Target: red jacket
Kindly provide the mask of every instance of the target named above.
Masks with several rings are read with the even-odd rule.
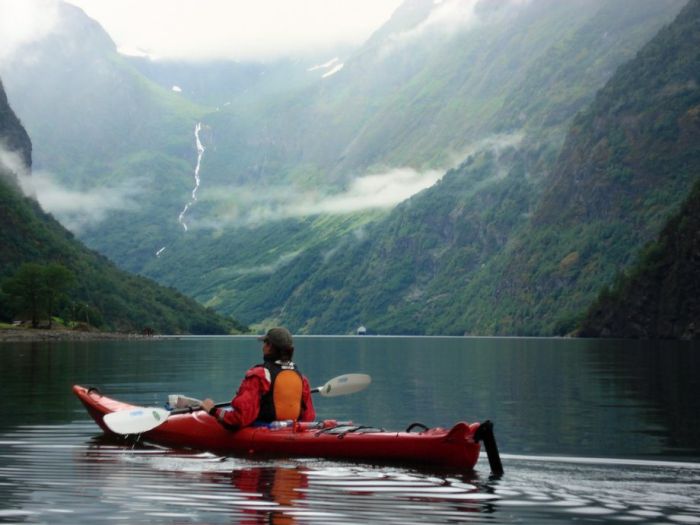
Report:
[[[216,409],[213,415],[223,424],[232,427],[243,427],[248,426],[256,420],[259,414],[261,397],[270,390],[271,384],[267,377],[263,366],[256,366],[248,370],[240,385],[236,395],[231,402],[232,410]],[[313,421],[316,416],[311,395],[311,389],[307,378],[302,375],[302,414],[298,421]]]

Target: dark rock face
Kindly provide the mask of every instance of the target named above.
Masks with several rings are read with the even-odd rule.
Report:
[[[17,152],[21,157],[24,163],[27,167],[31,166],[32,145],[29,136],[14,112],[10,106],[1,79],[0,82],[0,147],[9,150]]]

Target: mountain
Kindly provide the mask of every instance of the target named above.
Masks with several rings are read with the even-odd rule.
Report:
[[[323,327],[346,330],[361,323],[378,332],[548,335],[567,332],[575,327],[576,319],[613,275],[632,262],[643,244],[654,237],[683,200],[697,177],[698,143],[694,117],[697,101],[698,2],[691,2],[670,28],[662,30],[634,59],[620,68],[587,109],[574,120],[562,151],[552,165],[525,148],[480,156],[443,176],[442,182],[398,207],[387,220],[369,233],[368,240],[349,253],[338,254],[340,280],[327,279],[336,269],[316,272],[284,310],[291,324],[313,321]],[[478,184],[492,183],[471,196]]]
[[[499,333],[565,333],[574,328],[579,317],[603,286],[611,283],[616,274],[632,263],[643,246],[657,236],[669,218],[675,214],[688,195],[700,172],[700,132],[697,116],[700,93],[697,88],[700,81],[700,1],[690,1],[672,24],[662,29],[632,60],[620,67],[588,108],[574,119],[564,145],[526,229],[512,243],[497,264],[481,275],[468,289],[475,300],[465,307],[461,322],[478,332],[496,328]]]
[[[559,177],[569,180],[562,167],[571,164],[565,154],[557,159],[560,141],[542,139],[554,136],[560,126],[570,124],[574,115],[594,94],[568,107],[568,118],[559,105],[554,116],[546,115],[546,100],[557,97],[564,87],[573,92],[578,87],[577,78],[562,74],[554,78],[542,74],[541,63],[566,71],[571,57],[580,57],[584,64],[593,62],[601,69],[582,68],[577,70],[586,79],[605,78],[605,71],[614,74],[613,55],[605,65],[580,51],[582,41],[597,41],[590,28],[598,27],[602,36],[614,27],[626,27],[639,43],[639,28],[611,21],[614,6],[623,14],[619,4],[599,11],[600,20],[591,20],[539,59],[522,84],[541,86],[528,92],[531,114],[525,114],[521,142],[496,144],[474,155],[456,169],[447,172],[440,183],[398,206],[384,219],[366,228],[362,241],[352,242],[329,258],[319,251],[297,261],[311,276],[298,286],[280,310],[284,322],[314,332],[348,332],[361,323],[379,333],[492,334],[550,334],[559,332],[591,300],[610,275],[603,272],[581,275],[581,281],[562,282],[558,272],[575,265],[577,254],[564,258],[575,251],[567,237],[577,240],[576,229],[557,232],[557,213],[553,213],[553,233],[545,230],[542,222],[550,197],[543,197]],[[681,183],[670,189],[667,211],[684,198],[688,188]],[[630,242],[619,250],[631,258],[640,245]],[[619,46],[614,49],[633,57],[629,46]],[[648,225],[648,235],[662,227],[660,222]],[[278,271],[275,278],[286,284],[286,271]],[[678,60],[684,60],[691,47],[682,49]],[[594,248],[599,239],[591,235],[588,241]],[[552,250],[566,250],[554,259]],[[621,266],[630,260],[614,261]],[[625,228],[624,222],[614,227]]]
[[[410,0],[401,5],[389,22],[343,63],[343,68],[312,87],[266,103],[264,107],[249,108],[233,105],[206,119],[216,145],[205,160],[204,169],[218,181],[256,183],[264,187],[283,181],[302,191],[317,183],[339,189],[354,177],[395,167],[409,166],[416,169],[449,168],[474,143],[500,127],[497,115],[503,101],[516,91],[529,68],[551,48],[593,17],[604,1],[553,2],[548,0],[521,5],[516,2],[501,2],[472,11],[470,3],[449,2],[442,6],[428,0]]]
[[[669,221],[658,238],[645,247],[637,262],[623,274],[619,275],[611,288],[606,287],[588,311],[576,335],[584,337],[600,337],[666,339],[697,339],[700,335],[700,230],[700,183],[696,183],[692,192],[678,214]],[[700,115],[696,110],[695,119]]]
[[[209,211],[199,202],[199,216],[224,224],[210,233],[201,229],[170,246],[171,258],[152,259],[143,270],[148,275],[189,292],[199,300],[252,322],[269,317],[310,332],[346,332],[371,319],[375,330],[392,333],[463,330],[452,325],[455,313],[444,316],[446,322],[438,327],[423,313],[426,300],[437,318],[462,300],[451,299],[480,266],[501,251],[533,208],[574,114],[592,100],[597,89],[680,9],[682,2],[637,2],[633,11],[627,2],[538,3],[489,11],[473,31],[460,30],[439,39],[416,40],[399,49],[392,48],[397,35],[409,34],[431,17],[432,2],[408,2],[339,72],[323,80],[321,86],[254,116],[264,124],[254,124],[236,106],[205,118],[214,146],[206,153],[201,169],[212,185],[223,174],[240,184],[238,196],[222,185]],[[374,150],[388,166],[405,164],[418,171],[439,163],[459,150],[482,152],[442,178],[442,182],[391,211],[345,215],[347,220],[283,219],[287,201],[304,201],[307,195],[330,183],[347,188],[349,174],[372,173]],[[267,199],[258,204],[271,220],[261,227],[225,227],[229,216],[245,216],[248,178]],[[364,160],[349,154],[375,125],[381,126],[363,151]],[[427,140],[426,149],[443,160],[423,161],[419,152]],[[511,100],[526,100],[523,111],[515,112]],[[224,157],[223,145],[236,155]],[[331,228],[319,233],[320,222]],[[493,61],[502,54],[511,61]],[[456,113],[442,119],[438,112]]]
[[[616,270],[632,261],[639,244],[655,236],[668,212],[683,199],[689,187],[682,182],[670,188],[655,223],[619,247],[611,270],[562,280],[556,273],[581,259],[567,229],[556,233],[556,197],[571,172],[570,152],[575,115],[594,101],[596,94],[684,5],[684,0],[619,0],[434,2],[409,0],[359,49],[318,69],[304,66],[289,83],[268,91],[245,90],[244,85],[260,86],[256,66],[217,64],[196,69],[201,81],[174,93],[168,86],[184,66],[138,64],[116,53],[113,45],[85,45],[83,37],[93,22],[74,10],[53,45],[37,42],[31,67],[6,66],[9,92],[23,103],[18,112],[30,130],[62,129],[55,108],[71,103],[76,115],[93,106],[132,115],[131,126],[112,126],[108,111],[95,111],[92,125],[109,134],[96,144],[81,143],[82,135],[68,127],[71,139],[46,132],[34,146],[39,158],[61,158],[63,139],[73,143],[70,158],[79,176],[66,169],[58,175],[64,184],[82,191],[85,183],[135,186],[134,206],[124,206],[75,230],[88,244],[126,267],[186,292],[203,303],[248,322],[284,322],[297,331],[347,333],[361,323],[377,333],[549,334],[565,330]],[[85,69],[83,84],[104,86],[102,90],[85,90],[83,105],[59,84],[50,94],[37,89],[46,69],[68,70],[89,58],[62,50],[82,47],[99,50],[99,66]],[[126,98],[115,105],[103,95],[115,76],[142,105],[134,118]],[[106,143],[123,141],[123,152],[96,168]],[[425,189],[393,208],[395,194],[412,184]],[[227,95],[225,78],[232,80],[230,105],[207,106]],[[149,137],[139,135],[139,114],[149,114]],[[199,159],[193,130],[199,122],[203,153]],[[43,95],[51,99],[40,113],[31,109]],[[198,165],[196,201],[191,197]],[[177,220],[188,202],[184,221]]]
[[[103,256],[87,249],[51,216],[45,213],[34,199],[24,196],[18,182],[18,172],[31,165],[31,143],[28,135],[8,103],[3,85],[0,81],[0,243],[3,248],[0,252],[0,281],[13,275],[22,263],[33,262],[44,264],[49,262],[61,264],[78,277],[75,289],[70,292],[69,303],[64,308],[64,314],[68,316],[70,309],[79,304],[90,322],[105,329],[134,332],[149,327],[160,333],[226,333],[244,328],[237,323],[207,309],[176,291],[160,286],[145,278],[131,275],[118,269]],[[6,321],[11,314],[7,297],[0,292],[0,314]]]
[[[315,82],[328,68],[316,68],[308,64],[328,61],[327,57],[335,51],[323,49],[323,56],[310,55],[303,59],[279,59],[265,63],[247,62],[220,59],[203,61],[161,60],[137,56],[123,56],[122,59],[146,78],[166,90],[175,92],[181,97],[207,108],[224,109],[232,105],[242,107],[253,104],[257,105],[278,96],[283,96],[291,90],[302,89]],[[347,51],[339,48],[338,53]]]
[[[0,65],[0,72],[15,110],[25,124],[34,144],[34,171],[36,180],[51,188],[49,195],[68,193],[74,198],[63,198],[54,212],[61,221],[81,236],[88,231],[99,229],[98,238],[110,237],[113,251],[105,254],[135,259],[152,257],[157,249],[155,245],[181,233],[177,217],[192,189],[192,174],[197,155],[194,132],[199,117],[205,110],[168,89],[164,89],[146,78],[117,52],[115,45],[100,25],[74,6],[58,1],[56,26],[45,37],[26,44]],[[144,236],[133,234],[137,228],[153,237],[144,242]],[[38,193],[40,200],[45,192],[39,183]],[[87,200],[91,201],[92,207],[79,205]]]

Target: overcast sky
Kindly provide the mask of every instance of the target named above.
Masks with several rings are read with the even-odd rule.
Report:
[[[360,44],[389,18],[402,0],[69,0],[99,22],[110,34],[120,48],[125,51],[141,50],[155,57],[199,59],[211,58],[266,59],[313,50],[317,51],[339,44]]]
[[[156,58],[180,58],[196,60],[215,58],[230,58],[238,60],[264,60],[309,53],[323,56],[323,49],[339,45],[359,45],[387,20],[403,0],[66,0],[81,8],[104,27],[123,52],[141,52]],[[0,0],[0,59],[9,55],[16,46],[46,34],[55,22],[57,0]]]

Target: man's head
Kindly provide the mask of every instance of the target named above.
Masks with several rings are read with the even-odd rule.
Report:
[[[259,337],[258,339],[263,341],[264,345],[269,345],[270,352],[265,351],[265,355],[275,359],[291,360],[294,350],[292,334],[285,327],[277,327],[269,330],[268,331],[265,336]]]

